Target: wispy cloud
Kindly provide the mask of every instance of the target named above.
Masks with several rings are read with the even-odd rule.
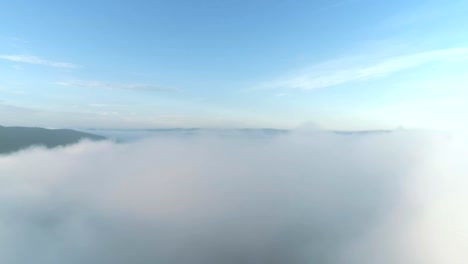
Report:
[[[125,90],[144,91],[142,90],[149,91],[178,91],[177,88],[157,86],[155,85],[136,83],[116,83],[110,82],[94,81],[74,80],[72,81],[64,81],[56,82],[57,85],[64,86],[76,87],[89,88],[98,88],[116,90]]]
[[[0,92],[5,93],[20,95],[26,94],[29,93],[24,90],[17,89],[13,88],[8,88],[1,86],[0,87]],[[2,102],[0,99],[0,103]]]
[[[91,103],[93,104],[89,104],[89,106],[94,107],[102,108],[113,107],[125,107],[129,105],[121,104],[114,104],[98,103]]]
[[[358,81],[363,81],[387,76],[391,74],[433,62],[446,62],[460,60],[468,60],[468,47],[456,48],[437,50],[390,58],[384,60],[376,63],[361,65],[344,66],[339,63],[321,63],[308,68],[297,73],[274,80],[269,82],[265,82],[259,85],[262,88],[297,89],[308,90],[317,89],[341,85],[346,83]]]
[[[43,65],[52,67],[63,68],[78,68],[78,66],[74,64],[65,62],[60,62],[48,60],[38,57],[34,56],[22,55],[0,55],[0,59],[14,62],[18,62],[32,64]]]
[[[2,100],[0,100],[0,119],[4,122],[9,123],[6,121],[13,120],[18,120],[18,115],[26,115],[30,116],[30,114],[39,112],[38,110],[18,105]],[[0,124],[0,125],[4,125],[5,124]]]

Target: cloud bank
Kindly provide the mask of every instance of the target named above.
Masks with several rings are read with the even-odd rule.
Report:
[[[220,137],[210,136],[156,138],[128,144],[82,142],[73,146],[56,150],[32,149],[0,158],[0,262],[17,264],[94,263],[188,263],[195,264],[226,263],[334,263],[380,263],[427,264],[463,263],[468,257],[465,248],[468,236],[468,216],[464,209],[468,203],[465,176],[468,170],[463,160],[466,155],[466,142],[458,138],[401,132],[361,136],[334,135],[317,131],[303,131],[287,135],[265,138]]]

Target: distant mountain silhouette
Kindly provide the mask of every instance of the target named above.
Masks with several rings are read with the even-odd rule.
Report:
[[[288,134],[294,130],[290,130],[266,128],[216,129],[188,128],[171,128],[149,129],[87,129],[82,131],[78,131],[67,129],[50,129],[31,127],[6,127],[0,126],[0,155],[15,152],[33,146],[43,146],[49,148],[68,145],[76,143],[83,139],[94,140],[98,140],[111,139],[118,143],[129,142],[144,138],[155,136],[194,136],[202,134],[209,135],[215,135],[233,137],[243,137],[260,138]],[[362,131],[327,131],[340,135],[367,135],[393,132],[390,130],[364,130]]]
[[[106,139],[105,137],[68,129],[50,129],[27,127],[6,127],[0,126],[0,155],[14,152],[33,146],[43,146],[49,148],[68,145],[76,143],[83,139],[94,140],[102,140]]]
[[[136,129],[109,129],[90,128],[79,130],[81,131],[103,136],[118,143],[125,143],[132,142],[147,138],[156,137],[162,137],[166,136],[173,137],[179,137],[202,136],[200,135],[209,136],[234,137],[244,138],[258,139],[291,134],[301,131],[283,129],[265,128],[227,128],[223,129],[207,128],[158,128]],[[394,132],[391,130],[365,130],[347,131],[343,130],[339,131],[316,129],[318,130],[307,131],[313,137],[313,132],[324,133],[329,133],[346,136],[358,136],[375,135]]]
[[[343,135],[368,135],[375,134],[390,133],[394,131],[390,130],[358,130],[356,131],[333,131],[333,133]]]

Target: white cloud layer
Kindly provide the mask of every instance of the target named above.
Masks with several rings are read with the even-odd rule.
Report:
[[[78,66],[74,64],[65,62],[59,62],[47,60],[39,57],[34,56],[20,55],[0,55],[0,59],[5,60],[24,63],[42,65],[60,68],[78,68]]]
[[[322,63],[304,70],[298,73],[261,84],[261,88],[298,89],[308,90],[317,89],[335,86],[357,81],[364,81],[372,79],[384,77],[394,73],[413,68],[432,62],[447,62],[457,60],[468,60],[468,48],[464,47],[456,48],[437,50],[395,57],[384,60],[380,62],[368,65],[341,65],[335,62],[329,63]]]
[[[193,264],[226,263],[295,263],[371,264],[375,263],[428,264],[462,264],[468,257],[465,248],[468,243],[468,215],[465,209],[468,204],[466,189],[468,168],[464,159],[467,155],[466,142],[454,137],[434,136],[402,132],[363,136],[346,136],[304,131],[290,135],[257,139],[205,137],[151,139],[135,143],[119,145],[109,142],[94,143],[86,142],[66,148],[51,150],[33,149],[0,158],[0,262],[13,264],[106,263],[189,263]]]

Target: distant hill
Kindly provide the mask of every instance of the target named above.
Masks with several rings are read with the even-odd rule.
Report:
[[[390,133],[394,131],[390,130],[359,130],[357,131],[333,131],[333,133],[341,135],[368,135],[377,134]]]
[[[238,129],[232,128],[221,129],[207,128],[159,128],[137,129],[109,129],[89,128],[80,130],[84,132],[100,135],[113,140],[118,143],[123,143],[132,142],[147,138],[156,137],[163,137],[167,136],[172,137],[179,137],[202,136],[200,135],[209,136],[234,137],[261,138],[265,138],[289,133],[290,131],[281,129],[263,128],[242,128]]]
[[[84,132],[104,136],[118,143],[125,143],[132,142],[147,138],[168,136],[171,137],[183,137],[198,136],[202,135],[207,136],[217,136],[233,138],[241,138],[258,139],[291,134],[295,132],[294,130],[267,128],[229,128],[223,129],[201,128],[159,128],[137,129],[109,129],[89,128],[80,130]],[[316,132],[325,133],[329,133],[346,136],[359,136],[376,135],[394,132],[391,130],[364,130],[348,131],[316,130]],[[310,133],[314,131],[309,131]]]
[[[10,153],[33,146],[43,146],[49,148],[68,145],[76,143],[83,139],[94,140],[102,140],[106,139],[105,137],[68,129],[50,129],[26,127],[6,127],[0,126],[0,155]]]

